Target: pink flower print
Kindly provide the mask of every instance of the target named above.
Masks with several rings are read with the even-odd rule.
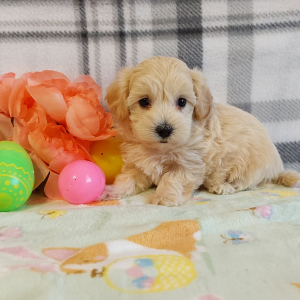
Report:
[[[273,207],[270,205],[263,205],[265,206],[260,206],[256,207],[256,210],[262,218],[268,219],[272,216],[273,212]]]
[[[0,228],[0,241],[8,239],[18,238],[22,236],[22,231],[21,227],[13,227],[9,228],[4,227]]]
[[[26,264],[20,265],[4,266],[0,266],[0,277],[6,275],[8,272],[20,269],[29,269],[36,272],[43,273],[48,273],[46,272],[55,273],[60,273],[59,268],[57,265],[46,263],[39,263],[37,264]]]
[[[31,252],[22,246],[16,246],[18,247],[3,248],[1,249],[0,247],[0,252],[5,253],[22,258],[31,259],[40,259],[40,257]]]

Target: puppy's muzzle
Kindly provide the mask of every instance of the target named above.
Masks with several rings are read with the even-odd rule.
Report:
[[[169,137],[172,134],[173,130],[172,126],[171,126],[168,124],[162,124],[158,126],[157,126],[155,130],[158,135],[159,136],[164,139]]]

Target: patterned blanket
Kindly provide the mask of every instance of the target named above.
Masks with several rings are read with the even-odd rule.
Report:
[[[218,196],[199,191],[185,206],[170,208],[146,204],[153,190],[143,194],[116,201],[96,202],[86,205],[73,206],[64,201],[51,201],[35,193],[24,208],[18,211],[0,214],[0,299],[65,299],[120,299],[225,300],[256,299],[273,300],[298,300],[300,296],[300,185],[292,189],[279,186],[271,186],[261,190],[247,191],[228,196]]]

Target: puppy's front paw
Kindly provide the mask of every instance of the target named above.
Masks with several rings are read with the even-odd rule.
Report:
[[[226,182],[219,185],[215,186],[209,188],[209,192],[212,193],[214,193],[220,195],[225,195],[232,194],[236,192],[235,188],[231,185],[228,183]]]
[[[155,195],[151,198],[150,203],[155,205],[170,206],[178,206],[182,205],[187,201],[183,197],[171,195]]]
[[[122,197],[118,191],[115,186],[111,185],[106,185],[105,189],[98,199],[99,200],[110,200],[121,199]]]

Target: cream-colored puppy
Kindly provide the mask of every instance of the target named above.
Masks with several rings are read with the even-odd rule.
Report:
[[[146,190],[153,184],[157,186],[156,193],[152,200],[153,204],[172,206],[182,204],[191,197],[193,191],[203,184],[210,192],[220,194],[229,194],[269,182],[291,186],[300,179],[299,173],[292,171],[284,171],[283,164],[279,155],[262,124],[250,114],[232,106],[214,103],[205,79],[199,70],[191,70],[180,60],[167,57],[154,57],[143,62],[136,67],[123,69],[108,89],[106,98],[109,108],[117,122],[119,134],[124,142],[121,147],[123,155],[124,165],[122,172],[116,179],[114,184],[106,189],[105,198],[134,195]]]

